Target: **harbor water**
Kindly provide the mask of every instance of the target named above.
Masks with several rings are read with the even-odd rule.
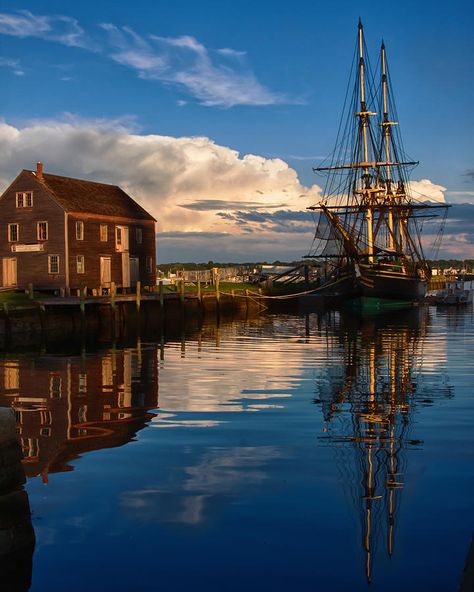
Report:
[[[0,405],[15,409],[35,544],[17,552],[24,555],[3,577],[4,590],[62,591],[277,591],[282,590],[367,591],[471,590],[474,565],[474,355],[473,308],[422,307],[360,317],[355,311],[330,311],[301,316],[281,314],[184,327],[167,334],[135,336],[122,343],[77,343],[2,354],[0,361]]]

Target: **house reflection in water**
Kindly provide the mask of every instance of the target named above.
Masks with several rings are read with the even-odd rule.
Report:
[[[15,410],[19,436],[23,450],[25,471],[28,477],[41,475],[46,482],[49,473],[71,470],[69,462],[87,451],[123,445],[132,439],[155,415],[150,411],[158,406],[158,362],[155,348],[142,348],[139,343],[136,349],[106,350],[98,354],[68,357],[48,356],[23,358],[10,355],[0,364],[0,406],[10,406]]]
[[[434,370],[425,358],[427,326],[429,318],[425,309],[403,312],[402,320],[393,321],[393,313],[389,319],[383,316],[358,322],[355,317],[342,317],[337,333],[344,360],[344,365],[329,368],[318,384],[316,403],[321,405],[324,418],[324,435],[321,440],[326,440],[335,450],[336,461],[347,496],[355,506],[359,515],[361,546],[363,550],[367,581],[372,581],[374,561],[378,548],[384,548],[390,557],[395,551],[395,534],[409,451],[423,444],[411,430],[412,417],[418,407],[434,404],[436,399],[452,397],[452,389],[446,384],[446,378]]]

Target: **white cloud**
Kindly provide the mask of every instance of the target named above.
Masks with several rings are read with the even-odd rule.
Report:
[[[319,186],[305,187],[299,181],[296,171],[279,159],[269,159],[253,154],[240,155],[236,150],[220,145],[205,137],[175,137],[156,135],[140,135],[127,129],[127,120],[117,122],[103,121],[84,122],[70,117],[63,121],[34,122],[21,129],[4,123],[0,125],[0,151],[3,156],[0,162],[0,180],[3,190],[22,168],[33,168],[36,161],[43,160],[46,172],[97,180],[120,185],[155,216],[162,231],[216,232],[242,236],[259,227],[258,222],[229,219],[216,214],[229,210],[228,203],[233,210],[248,210],[251,205],[255,210],[272,211],[279,209],[302,210],[319,200]],[[267,241],[272,242],[272,225],[267,222],[265,234]]]
[[[282,160],[250,154],[240,155],[238,151],[217,144],[207,137],[175,137],[159,135],[142,135],[132,129],[130,119],[125,118],[115,121],[85,121],[69,116],[59,121],[35,121],[21,128],[0,122],[0,190],[4,189],[23,168],[33,168],[38,159],[44,162],[46,172],[100,181],[119,185],[155,216],[158,221],[160,260],[228,260],[297,259],[306,253],[311,243],[313,232],[311,213],[306,216],[305,209],[321,200],[321,189],[316,185],[308,187],[301,184],[295,170]],[[412,186],[430,200],[442,201],[444,188],[426,179],[412,182]]]
[[[86,38],[85,32],[74,18],[60,15],[35,15],[27,10],[21,10],[14,14],[10,13],[0,13],[0,33],[22,38],[31,37],[35,37],[57,42],[69,46],[93,48]]]
[[[25,72],[21,69],[19,60],[17,59],[2,57],[0,57],[0,67],[11,69],[15,75],[19,76],[23,76]]]
[[[228,48],[210,50],[192,36],[167,37],[157,35],[141,36],[129,27],[118,27],[111,23],[100,24],[101,35],[93,39],[91,34],[87,34],[75,18],[58,15],[35,15],[29,11],[23,10],[16,13],[0,13],[0,33],[21,38],[34,37],[101,53],[117,63],[134,70],[140,78],[158,81],[176,87],[197,99],[202,105],[228,108],[238,105],[254,105],[261,106],[292,102],[282,94],[272,92],[259,82],[254,74],[245,65],[245,53]]]
[[[445,203],[445,194],[446,188],[440,185],[435,184],[427,179],[422,179],[418,181],[411,181],[409,184],[411,194],[415,200],[424,202],[425,201]]]
[[[244,53],[235,51],[228,48],[212,52],[192,36],[168,37],[152,35],[145,39],[127,27],[120,28],[109,23],[101,26],[109,35],[110,57],[116,62],[135,69],[142,78],[170,83],[178,86],[198,99],[203,105],[229,107],[237,105],[269,105],[289,101],[284,96],[270,91],[260,84],[252,72],[244,68],[241,64]],[[240,63],[236,68],[235,59],[238,55]]]

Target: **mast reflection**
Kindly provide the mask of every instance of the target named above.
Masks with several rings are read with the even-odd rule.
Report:
[[[324,418],[324,435],[321,439],[326,440],[335,449],[337,465],[347,493],[359,515],[361,545],[364,555],[366,579],[372,582],[374,561],[379,546],[384,548],[390,558],[395,551],[395,535],[409,451],[423,443],[412,435],[412,420],[418,406],[432,405],[436,399],[452,397],[452,389],[441,374],[431,368],[429,373],[424,372],[426,363],[424,353],[429,318],[427,309],[415,309],[401,313],[360,319],[343,315],[337,331],[344,362],[339,367],[329,368],[325,377],[318,384],[316,403],[321,405]]]

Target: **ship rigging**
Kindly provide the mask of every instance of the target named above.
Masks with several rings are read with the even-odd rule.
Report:
[[[319,212],[313,245],[307,258],[326,260],[322,288],[347,297],[361,296],[407,300],[417,300],[425,296],[431,273],[422,248],[420,219],[437,217],[440,207],[446,215],[448,205],[425,203],[415,197],[409,181],[409,171],[419,163],[406,156],[399,130],[385,47],[382,41],[380,53],[380,77],[378,83],[373,75],[368,61],[362,23],[359,22],[354,64],[350,78],[354,81],[352,95],[347,92],[335,148],[329,164],[312,170],[327,175],[323,201],[308,209]]]

